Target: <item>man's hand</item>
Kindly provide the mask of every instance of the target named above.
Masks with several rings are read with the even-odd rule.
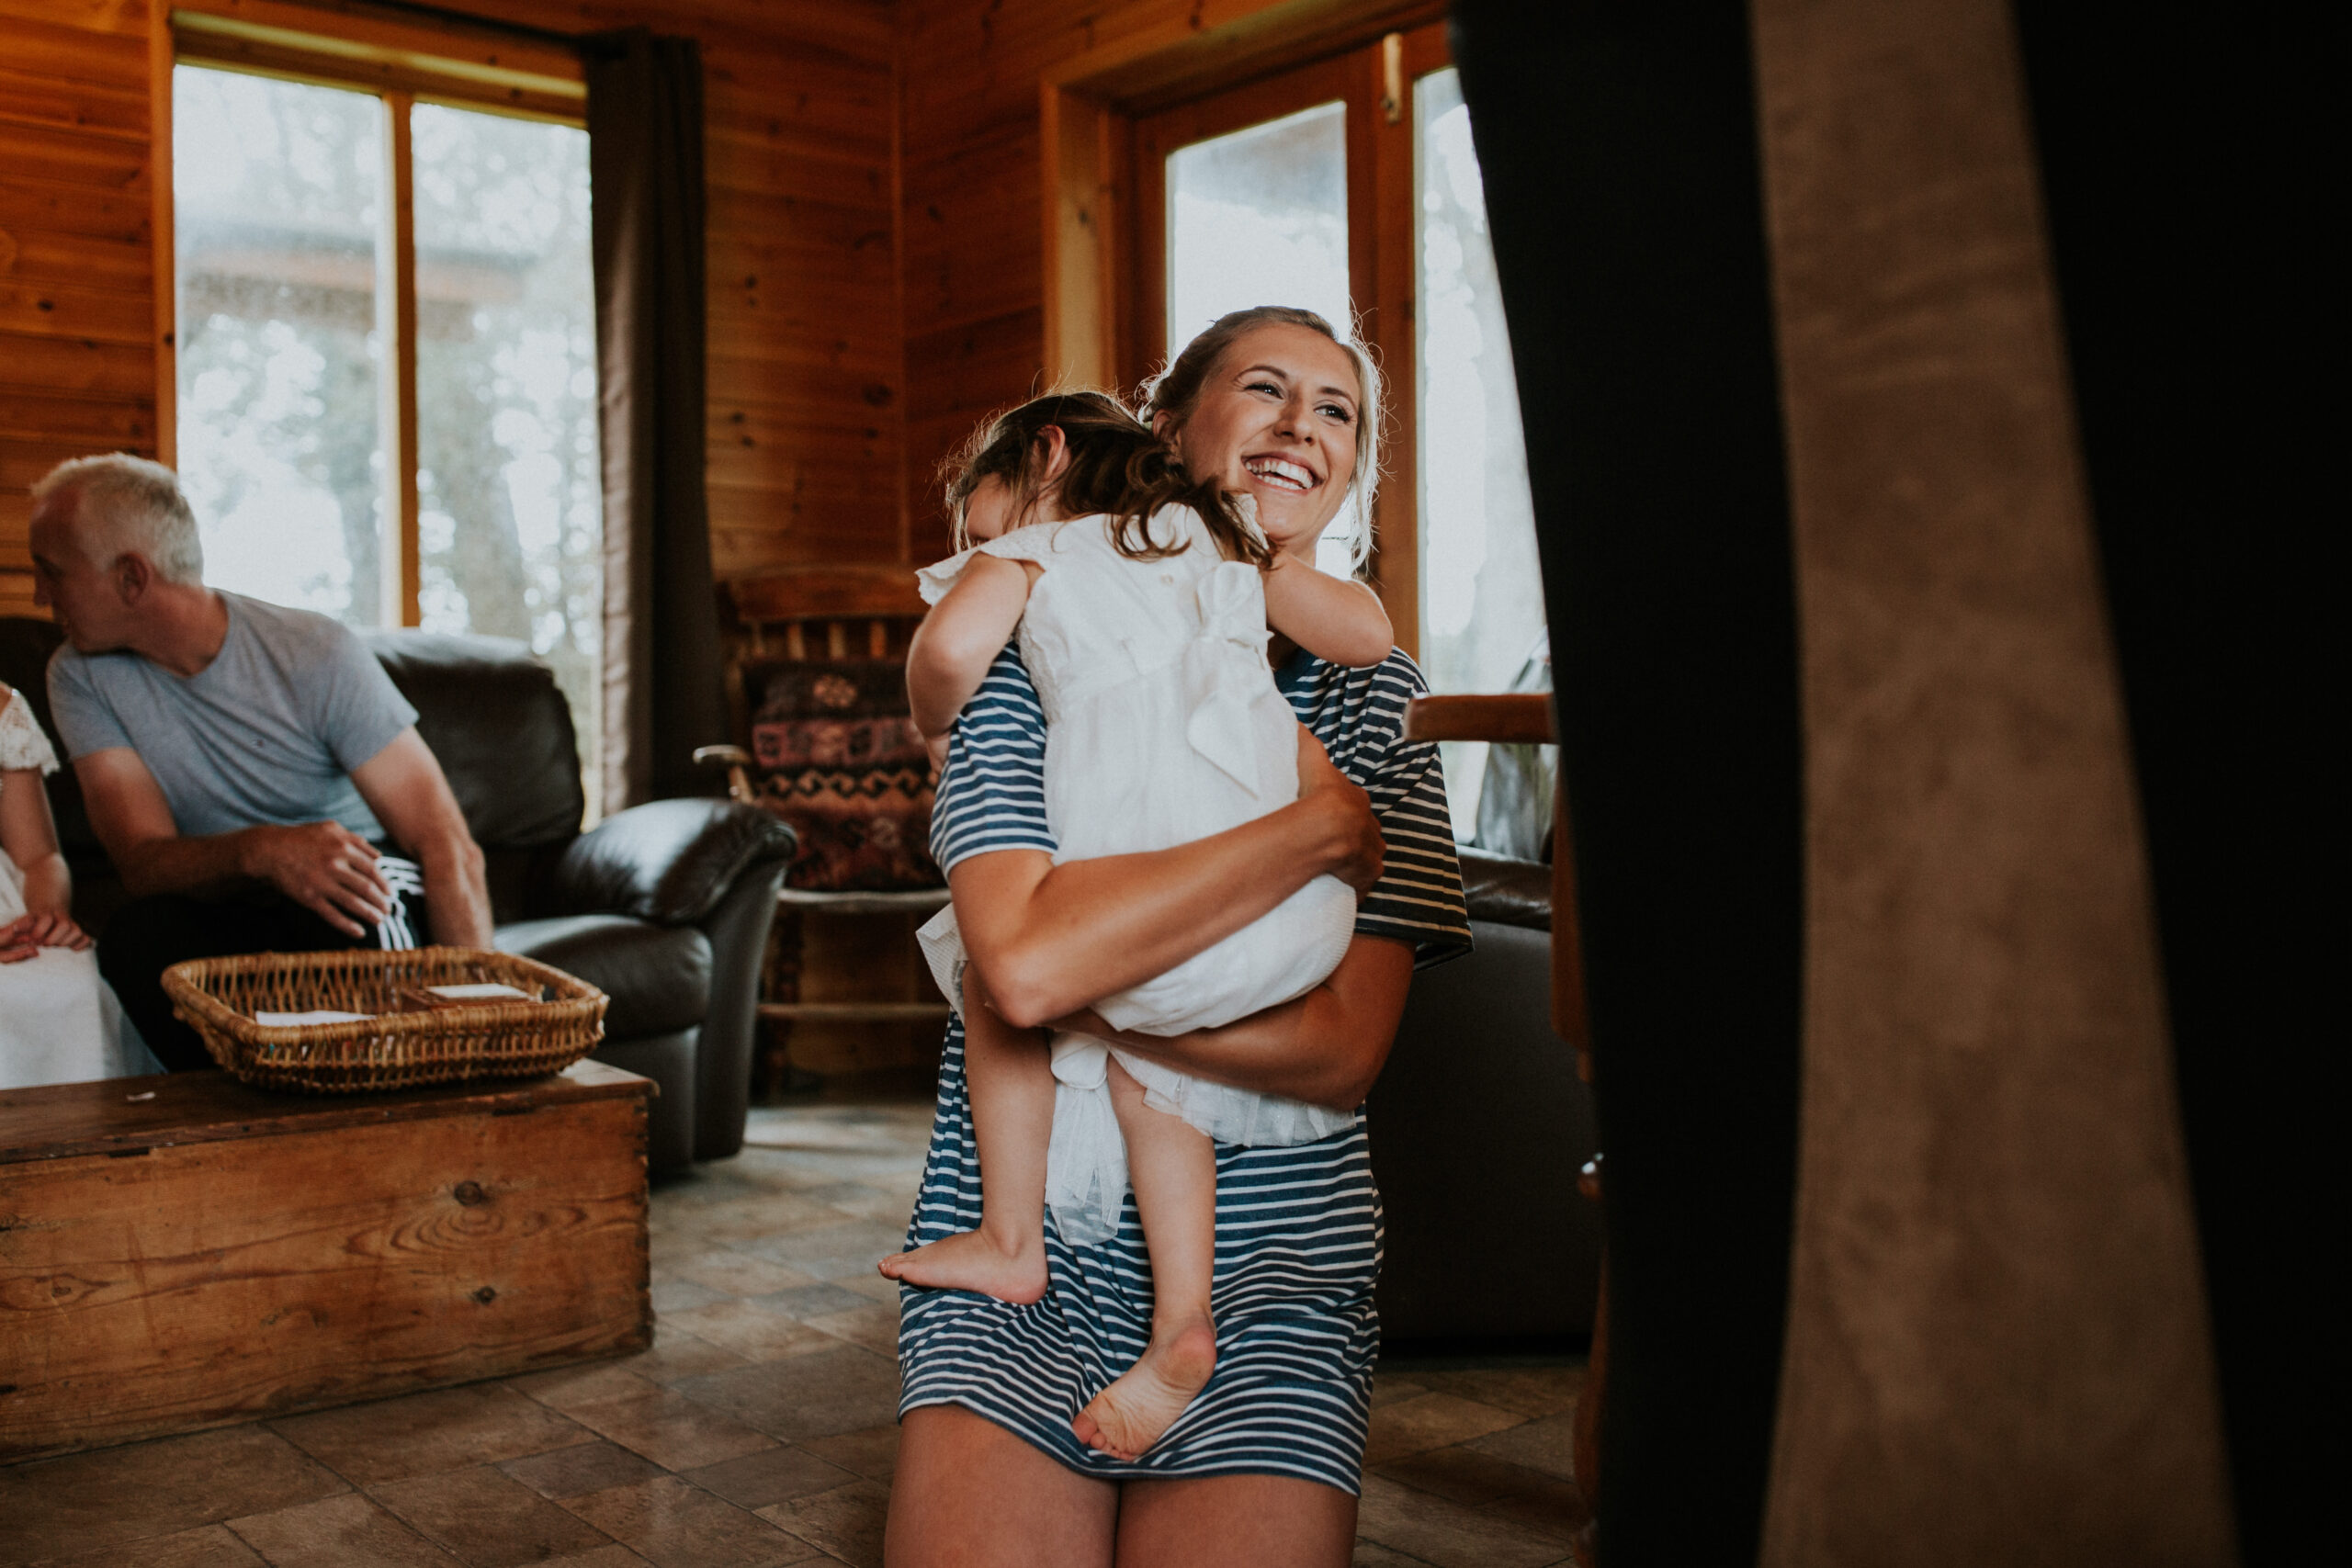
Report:
[[[1361,893],[1378,882],[1384,865],[1385,841],[1366,793],[1340,772],[1313,733],[1303,725],[1299,728],[1298,761],[1301,804],[1311,806],[1324,818],[1330,839],[1325,870]]]
[[[378,852],[365,840],[336,822],[320,822],[293,827],[263,827],[243,831],[239,853],[245,874],[266,881],[348,936],[363,939],[370,935],[390,911],[392,896],[378,863]]]
[[[0,927],[0,964],[29,961],[41,948],[53,947],[74,951],[87,950],[93,940],[67,915],[61,912],[28,913]]]

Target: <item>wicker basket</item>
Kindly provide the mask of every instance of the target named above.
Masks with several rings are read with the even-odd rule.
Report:
[[[471,948],[431,947],[390,952],[360,950],[237,955],[181,963],[165,970],[162,982],[178,1017],[197,1031],[220,1067],[255,1087],[313,1092],[388,1090],[482,1077],[540,1076],[559,1071],[585,1055],[601,1040],[608,998],[594,987],[553,967],[523,957]],[[552,999],[443,1007],[431,1010],[394,1011],[400,988],[486,982],[506,984]],[[378,1015],[356,1021],[297,1026],[263,1026],[252,1016],[258,1011],[302,1012],[322,1009]]]

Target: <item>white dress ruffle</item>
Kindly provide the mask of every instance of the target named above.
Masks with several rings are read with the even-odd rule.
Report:
[[[1019,646],[1046,716],[1046,807],[1059,862],[1159,850],[1214,835],[1273,810],[1297,797],[1298,723],[1268,671],[1261,574],[1247,563],[1226,561],[1196,513],[1173,506],[1149,520],[1154,544],[1187,543],[1182,554],[1139,561],[1116,551],[1108,517],[1024,526],[918,573],[926,601],[936,604],[978,552],[1043,565],[1018,630]],[[1125,1150],[1111,1106],[1105,1074],[1111,1055],[1147,1089],[1147,1103],[1227,1144],[1277,1147],[1315,1141],[1351,1124],[1351,1114],[1187,1076],[1091,1037],[1057,1033],[1052,1050],[1058,1091],[1047,1167],[1048,1201],[1066,1240],[1091,1246],[1112,1235],[1127,1186]],[[1331,974],[1353,937],[1355,894],[1337,879],[1320,875],[1260,919],[1165,974],[1096,1002],[1095,1010],[1116,1030],[1164,1036],[1218,1026],[1300,996]],[[920,941],[944,992],[960,1009],[963,951],[951,908],[924,926]]]
[[[147,1074],[162,1071],[98,973],[94,951],[43,948],[28,960],[0,965],[0,1089]],[[58,760],[21,694],[13,692],[0,709],[0,775],[13,771],[44,777],[57,771]],[[0,845],[0,927],[25,914],[23,872]]]

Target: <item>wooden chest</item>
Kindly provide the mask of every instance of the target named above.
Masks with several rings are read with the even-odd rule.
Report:
[[[636,1351],[650,1344],[645,1145],[650,1081],[590,1061],[553,1077],[354,1097],[300,1097],[253,1090],[217,1072],[0,1091],[0,1460],[51,1454]]]

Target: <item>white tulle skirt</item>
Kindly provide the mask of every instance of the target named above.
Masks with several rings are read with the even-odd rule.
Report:
[[[43,948],[28,960],[0,964],[0,1090],[157,1073],[163,1070],[122,1010],[113,992],[99,975],[94,952]],[[16,866],[0,853],[0,926],[24,913]]]

